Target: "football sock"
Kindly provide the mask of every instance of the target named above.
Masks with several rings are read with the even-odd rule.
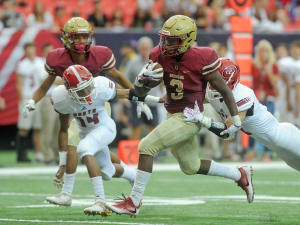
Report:
[[[150,178],[152,173],[146,172],[147,171],[137,170],[136,174],[136,178],[130,196],[135,206],[138,206],[140,203],[146,186]]]
[[[121,160],[120,165],[123,167],[124,171],[122,175],[121,174],[121,178],[123,178],[129,181],[129,182],[133,182],[135,179],[136,175],[136,171],[133,169],[129,167],[123,162]]]
[[[237,181],[241,178],[241,174],[239,170],[237,168],[224,165],[216,162],[212,160],[211,159],[211,164],[208,172],[207,175],[215,176],[219,176],[235,180],[236,181]]]
[[[102,199],[100,200],[105,200],[104,189],[103,185],[102,176],[95,176],[97,177],[90,178],[92,183],[94,192],[95,200]]]
[[[75,179],[75,177],[76,173],[69,174],[65,173],[64,178],[64,182],[63,186],[62,191],[70,195],[72,195]]]

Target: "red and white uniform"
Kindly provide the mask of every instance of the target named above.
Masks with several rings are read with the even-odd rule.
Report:
[[[98,161],[105,179],[105,174],[110,177],[114,174],[115,170],[111,162],[108,146],[114,139],[116,135],[116,127],[115,123],[108,114],[104,106],[105,102],[114,98],[116,94],[116,88],[114,83],[110,80],[102,76],[94,78],[95,88],[97,92],[97,96],[91,105],[81,105],[76,103],[71,99],[65,86],[61,85],[54,89],[52,93],[52,99],[53,105],[56,111],[62,114],[67,114],[72,115],[76,120],[79,130],[80,141],[77,147],[77,151],[81,157],[88,155],[94,155]]]
[[[260,104],[255,95],[253,90],[239,83],[232,91],[239,112],[248,111],[247,115],[242,124],[242,130],[246,132],[269,148],[277,153],[287,164],[295,169],[300,170],[300,130],[291,123],[279,123],[275,117],[270,113],[269,113],[264,105]],[[229,110],[228,109],[222,98],[211,98],[206,98],[216,111],[217,111],[224,121],[230,116]]]

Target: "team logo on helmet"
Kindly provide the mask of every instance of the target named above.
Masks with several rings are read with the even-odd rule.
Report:
[[[222,74],[223,79],[227,81],[230,81],[232,78],[237,72],[237,67],[234,65],[228,65],[230,66],[226,66],[223,71]]]

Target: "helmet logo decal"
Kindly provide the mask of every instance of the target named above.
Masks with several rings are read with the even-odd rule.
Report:
[[[162,29],[161,34],[167,35],[170,35],[170,32],[165,30],[163,30]]]
[[[237,70],[236,66],[232,65],[228,65],[230,66],[225,67],[222,73],[222,76],[224,80],[226,80],[227,83],[231,81],[232,77],[234,76],[237,71]]]

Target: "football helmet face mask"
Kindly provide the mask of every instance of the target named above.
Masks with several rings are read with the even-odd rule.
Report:
[[[240,80],[240,70],[238,65],[231,60],[227,58],[220,58],[220,60],[222,64],[218,71],[220,74],[222,78],[231,90],[233,90],[239,82]],[[221,94],[215,90],[209,85],[208,84],[207,92],[206,92],[208,99],[215,99],[222,98]]]
[[[168,56],[174,56],[182,54],[188,50],[194,43],[196,39],[197,31],[197,27],[194,21],[190,18],[186,16],[180,15],[176,15],[169,18],[164,24],[160,32],[160,46],[163,55]]]
[[[83,66],[79,65],[72,65],[65,70],[63,74],[63,80],[66,87],[68,91],[69,95],[73,101],[81,105],[91,105],[96,98],[97,96],[97,92],[95,88],[94,81],[92,74]]]
[[[66,23],[63,28],[62,33],[62,37],[61,39],[65,47],[71,51],[74,51],[78,53],[84,53],[88,52],[92,42],[93,33],[92,28],[88,22],[84,19],[80,17],[74,17],[69,20]]]

